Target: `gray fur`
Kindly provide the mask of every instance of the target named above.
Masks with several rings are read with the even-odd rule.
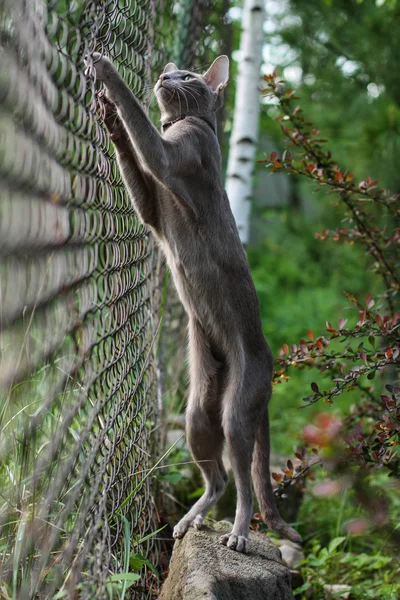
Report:
[[[228,81],[228,57],[219,57],[203,76],[178,69],[172,62],[168,64],[155,87],[164,133],[160,135],[109,60],[97,54],[93,56],[97,77],[104,81],[108,93],[104,101],[104,119],[114,142],[122,175],[134,205],[143,222],[152,229],[165,255],[181,300],[189,316],[190,393],[187,410],[187,440],[194,459],[203,471],[206,491],[174,529],[174,537],[182,538],[190,525],[199,529],[207,513],[223,492],[226,476],[222,460],[223,444],[228,446],[237,490],[237,510],[232,532],[222,538],[220,542],[237,551],[246,551],[252,505],[251,470],[262,516],[271,529],[296,542],[302,538],[279,517],[270,483],[268,403],[271,394],[272,356],[262,332],[258,301],[246,259],[227,197],[221,182],[221,156],[215,130],[215,112],[222,103],[222,92]]]

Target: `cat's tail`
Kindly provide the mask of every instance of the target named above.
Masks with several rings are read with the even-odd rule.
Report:
[[[252,472],[253,483],[261,514],[264,522],[274,531],[284,538],[300,544],[303,540],[298,533],[282,519],[279,513],[274,496],[271,482],[269,461],[270,457],[269,422],[268,410],[267,409],[260,422],[256,438],[253,455]]]

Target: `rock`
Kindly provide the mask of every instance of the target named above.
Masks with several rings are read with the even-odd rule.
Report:
[[[301,546],[289,540],[274,540],[274,542],[279,548],[281,552],[284,561],[290,569],[294,569],[305,557],[301,549]]]
[[[219,543],[219,537],[231,530],[231,523],[221,522],[211,524],[207,522],[199,532],[191,527],[183,539],[175,542],[168,577],[163,586],[158,600],[293,600],[290,579],[290,571],[282,562],[280,550],[272,544],[267,536],[257,533],[250,533],[248,554],[243,554],[233,551]]]
[[[325,594],[325,600],[346,600],[350,598],[351,589],[350,585],[343,584],[329,585],[327,584],[323,586]]]

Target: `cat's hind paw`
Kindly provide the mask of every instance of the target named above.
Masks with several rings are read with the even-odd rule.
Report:
[[[225,534],[219,538],[220,543],[235,551],[243,553],[247,553],[248,541],[246,537],[242,536],[238,536],[231,533],[232,534]]]
[[[199,513],[194,519],[192,518],[186,519],[188,518],[183,518],[174,528],[173,532],[173,536],[175,539],[179,539],[183,538],[190,526],[199,531],[202,527],[204,516]]]
[[[197,515],[192,524],[192,525],[196,530],[200,530],[202,528],[204,517],[201,515]]]
[[[182,539],[186,533],[190,526],[190,522],[186,520],[183,519],[174,527],[173,532],[173,538],[178,539]]]

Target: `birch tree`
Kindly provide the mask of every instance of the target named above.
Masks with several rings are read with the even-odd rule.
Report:
[[[233,125],[230,141],[229,157],[226,180],[226,189],[239,232],[242,243],[247,244],[249,235],[249,221],[252,191],[252,180],[258,136],[260,97],[259,85],[263,43],[264,0],[244,0],[238,73]]]

